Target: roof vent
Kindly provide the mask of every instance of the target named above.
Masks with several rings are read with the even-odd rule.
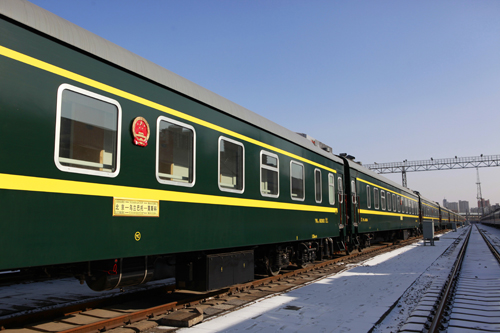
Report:
[[[304,133],[296,133],[299,135],[311,141],[314,145],[327,152],[332,153],[332,147],[329,146],[323,143]]]

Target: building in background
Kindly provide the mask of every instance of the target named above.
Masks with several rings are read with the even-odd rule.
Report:
[[[485,208],[490,207],[490,201],[488,200],[482,199],[478,201],[478,208],[483,208],[483,207]]]
[[[459,212],[462,213],[470,213],[469,204],[469,202],[467,201],[463,201],[459,200],[458,204]]]
[[[448,206],[447,208],[457,213],[459,212],[459,206],[458,202],[448,202]]]
[[[482,214],[484,210],[484,214],[486,214],[490,212],[490,201],[488,200],[482,199],[478,201],[478,213],[480,213]]]

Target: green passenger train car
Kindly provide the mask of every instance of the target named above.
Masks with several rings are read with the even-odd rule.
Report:
[[[352,233],[357,235],[362,246],[368,246],[372,240],[381,238],[387,240],[397,237],[405,239],[420,233],[419,203],[418,197],[414,192],[395,183],[351,161],[346,160],[346,176],[349,180],[347,184],[350,195],[349,199],[351,203],[348,212],[352,218]]]
[[[0,3],[0,108],[1,130],[0,201],[2,206],[0,271],[27,270],[73,274],[97,291],[132,285],[175,275],[179,287],[202,290],[218,288],[253,279],[255,268],[274,275],[291,263],[301,266],[339,251],[360,250],[375,238],[397,237],[404,233],[418,233],[420,220],[435,213],[432,203],[347,159],[332,154],[329,147],[313,142],[58,17],[24,0],[5,0]]]
[[[259,255],[251,258],[274,273],[291,260],[302,265],[315,259],[316,253],[333,253],[333,238],[339,237],[338,202],[334,188],[343,168],[341,159],[317,147],[308,140],[67,22],[25,1],[6,1],[1,3],[0,40],[1,105],[3,162],[0,169],[3,218],[0,242],[6,251],[0,261],[1,270],[83,263],[69,268],[80,272],[96,290],[127,284],[123,276],[101,284],[99,272],[126,273],[129,269],[143,266],[144,281],[152,278],[153,271],[168,271],[173,262],[182,269],[194,260],[189,254],[234,252],[246,259],[249,250]],[[252,266],[244,276],[254,276]],[[266,248],[271,243],[282,247]]]
[[[421,197],[421,209],[422,219],[434,222],[434,226],[435,230],[441,230],[442,228],[442,221],[440,217],[440,207],[438,203],[437,202],[433,202],[427,198]]]

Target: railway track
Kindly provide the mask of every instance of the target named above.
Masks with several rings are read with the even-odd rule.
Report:
[[[470,332],[476,331],[483,332],[500,332],[500,256],[497,249],[491,243],[487,236],[476,226],[472,225],[460,249],[456,260],[447,279],[444,280],[441,290],[434,288],[422,299],[424,304],[416,309],[403,328],[402,332]],[[422,311],[426,306],[429,310],[427,314]],[[432,299],[436,300],[432,306]]]
[[[24,328],[26,332],[97,332],[127,325],[141,325],[146,328],[153,323],[165,325],[188,326],[200,320],[219,315],[238,309],[246,304],[271,295],[288,291],[326,276],[344,270],[348,264],[363,261],[378,254],[398,248],[419,240],[419,237],[396,243],[390,243],[378,244],[367,249],[360,253],[340,256],[334,259],[318,262],[305,268],[286,271],[277,276],[269,277],[263,277],[251,282],[207,293],[191,292],[180,290],[174,290],[173,286],[148,291],[149,293],[139,301],[128,298],[117,304],[110,304],[109,299],[100,305],[95,299],[91,303],[39,312],[33,316],[29,314],[0,321],[0,325],[7,333],[11,329]],[[41,318],[51,319],[43,322],[39,322]]]

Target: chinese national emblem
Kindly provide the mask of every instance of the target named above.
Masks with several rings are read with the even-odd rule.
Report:
[[[142,117],[136,117],[133,122],[132,127],[132,131],[134,138],[134,144],[140,146],[146,147],[148,143],[148,141],[150,134],[150,128],[148,122]]]

